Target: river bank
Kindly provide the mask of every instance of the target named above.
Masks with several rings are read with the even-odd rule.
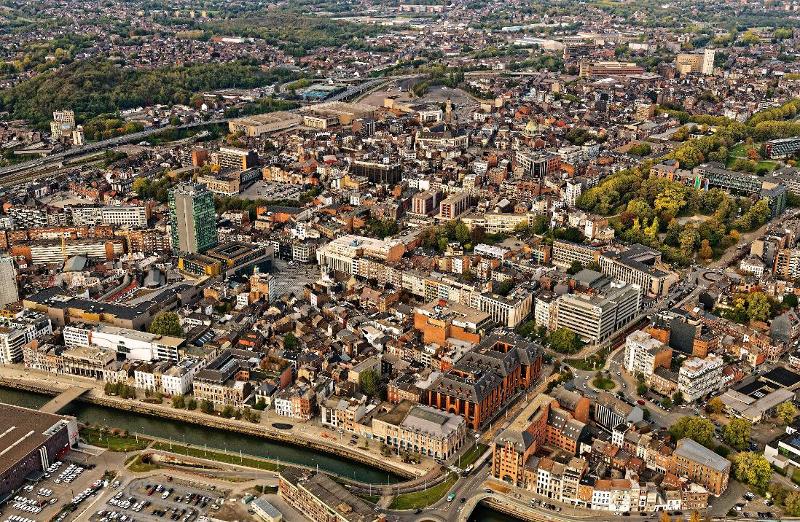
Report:
[[[400,479],[414,478],[424,471],[398,465],[389,459],[373,457],[368,453],[344,447],[292,430],[279,430],[275,428],[174,408],[105,396],[92,389],[62,412],[71,415],[84,404],[105,409],[109,411],[92,411],[90,416],[76,415],[83,423],[103,424],[146,434],[139,424],[152,424],[151,435],[163,436],[173,431],[176,440],[226,449],[239,449],[255,456],[281,459],[286,462],[308,465],[318,465],[323,469],[367,483],[396,483]],[[29,378],[14,378],[4,371],[0,378],[0,388],[50,396],[59,394],[70,386],[51,380]],[[194,433],[187,439],[188,429],[181,428],[182,424],[193,425],[198,433]],[[242,438],[249,437],[264,440],[264,444],[255,444]],[[142,422],[141,419],[159,419],[164,423]],[[346,463],[359,463],[359,467],[342,465]],[[366,472],[365,467],[374,469],[373,473]],[[238,434],[234,438],[225,434]],[[135,416],[142,416],[138,422]],[[79,381],[73,384],[85,384]]]

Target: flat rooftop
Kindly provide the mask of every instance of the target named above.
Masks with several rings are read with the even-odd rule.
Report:
[[[64,420],[64,417],[8,404],[0,403],[0,476],[17,465],[20,459],[35,451],[49,440],[52,435],[46,432]]]

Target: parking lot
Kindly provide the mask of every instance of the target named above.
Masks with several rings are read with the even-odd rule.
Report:
[[[286,183],[268,182],[262,180],[258,180],[242,192],[240,196],[245,199],[258,199],[273,200],[290,199],[297,200],[304,190],[301,185],[294,185]]]
[[[119,521],[124,522],[170,520],[185,522],[192,522],[202,515],[219,510],[224,500],[224,495],[212,489],[205,489],[185,483],[167,476],[155,476],[157,477],[135,479],[123,486],[106,500],[104,505],[96,510],[89,519],[93,522]]]
[[[80,455],[70,455],[69,459],[55,462],[48,468],[38,481],[28,483],[0,508],[2,514],[0,518],[3,522],[36,522],[50,520],[71,520],[87,506],[106,485],[103,480],[104,468],[90,463],[97,458],[82,459]]]

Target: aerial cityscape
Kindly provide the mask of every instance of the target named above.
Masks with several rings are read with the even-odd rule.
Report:
[[[800,0],[0,0],[0,522],[310,521],[315,522],[510,522],[800,520]]]

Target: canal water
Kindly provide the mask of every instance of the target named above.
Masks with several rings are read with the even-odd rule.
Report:
[[[521,520],[506,514],[494,510],[482,503],[479,503],[475,509],[470,515],[468,522],[521,522]]]
[[[377,484],[395,483],[403,480],[401,477],[369,466],[330,455],[310,449],[297,447],[242,434],[118,410],[76,401],[65,408],[61,413],[74,416],[84,423],[98,424],[162,438],[171,439],[176,442],[226,450],[264,458],[278,459],[282,462],[305,465],[366,483]],[[51,397],[30,392],[0,387],[0,402],[31,408],[38,408],[49,401]]]

